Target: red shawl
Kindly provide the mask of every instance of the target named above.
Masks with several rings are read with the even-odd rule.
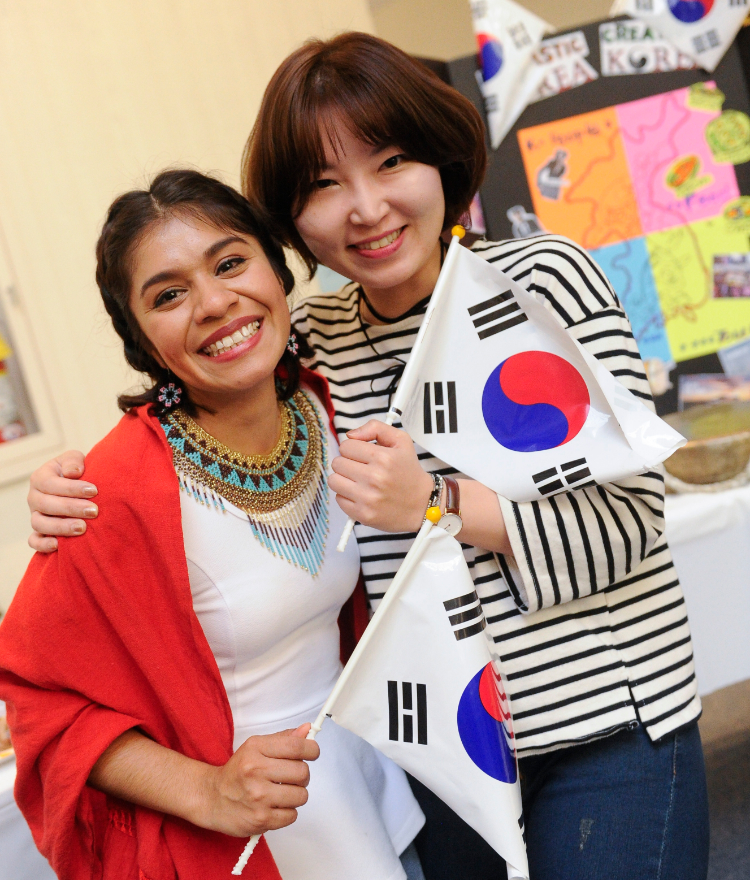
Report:
[[[35,842],[62,880],[213,880],[227,880],[247,841],[198,828],[182,820],[110,798],[87,785],[88,774],[105,749],[124,731],[136,727],[160,744],[207,763],[221,766],[233,753],[233,721],[215,660],[193,609],[183,544],[178,485],[163,429],[145,407],[123,417],[115,429],[94,448],[86,459],[86,477],[97,485],[104,501],[98,518],[81,538],[60,540],[58,553],[34,556],[0,629],[0,698],[5,699],[17,757],[16,800],[30,826]],[[361,586],[342,611],[342,647],[351,648],[367,621]],[[279,880],[279,874],[263,838],[242,875],[253,880]],[[331,410],[329,392],[321,378],[305,371],[304,378]]]

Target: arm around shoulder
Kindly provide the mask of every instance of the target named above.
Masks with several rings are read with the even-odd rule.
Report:
[[[72,537],[85,533],[86,521],[95,518],[98,513],[98,506],[91,500],[98,492],[92,483],[82,480],[85,466],[83,453],[73,450],[66,452],[47,462],[32,473],[27,501],[31,514],[31,523],[33,531],[28,540],[29,545],[37,552],[46,553],[55,551],[58,547],[56,536]]]

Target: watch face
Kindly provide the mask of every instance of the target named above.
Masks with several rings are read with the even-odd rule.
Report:
[[[463,523],[460,515],[453,513],[445,513],[441,518],[438,524],[442,528],[451,536],[456,536],[461,531]]]

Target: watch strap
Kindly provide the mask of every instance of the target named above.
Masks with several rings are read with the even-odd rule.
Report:
[[[460,515],[460,491],[458,481],[450,476],[446,476],[442,478],[446,488],[446,504],[445,513]]]

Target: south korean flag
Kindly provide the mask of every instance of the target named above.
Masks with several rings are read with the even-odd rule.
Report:
[[[615,0],[610,11],[610,16],[626,14],[646,23],[660,32],[663,37],[688,56],[692,57],[699,66],[710,72],[714,70],[731,44],[750,10],[749,0]]]
[[[442,529],[427,522],[417,537],[324,708],[324,712],[338,724],[361,736],[432,790],[487,841],[505,859],[509,880],[529,877],[524,838],[524,824],[511,711],[499,661],[485,630],[486,620],[460,544]]]
[[[632,394],[589,354],[536,298],[493,265],[453,241],[435,291],[433,310],[428,312],[394,400],[393,409],[414,441],[447,463],[513,501],[529,501],[638,474],[660,462],[685,443],[684,439]]]

